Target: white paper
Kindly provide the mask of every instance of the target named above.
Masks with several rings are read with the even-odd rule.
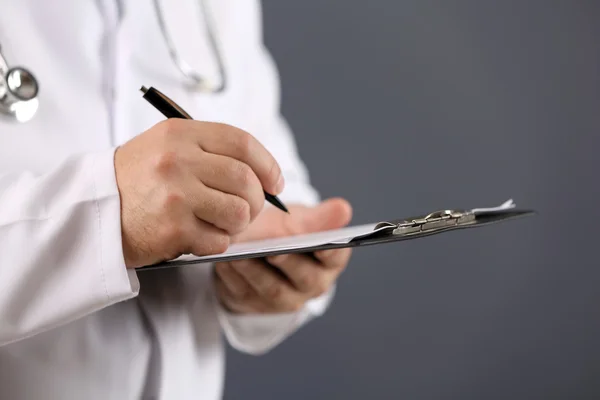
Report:
[[[482,214],[492,212],[503,211],[514,208],[516,206],[513,200],[511,198],[499,206],[495,207],[483,208],[478,208],[472,209],[472,212],[476,214]]]
[[[384,226],[374,229],[378,225],[373,223],[332,230],[309,234],[247,242],[233,244],[223,253],[207,256],[198,257],[191,255],[184,255],[177,259],[177,261],[188,260],[192,260],[200,262],[209,262],[214,258],[231,255],[245,255],[259,253],[267,253],[272,251],[287,250],[317,246],[327,244],[342,244],[350,242],[353,239],[362,237],[382,230],[388,228],[388,226]]]

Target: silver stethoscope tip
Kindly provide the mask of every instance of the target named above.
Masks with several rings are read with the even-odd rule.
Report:
[[[20,67],[10,67],[0,52],[0,113],[10,117],[19,122],[26,122],[32,119],[37,111],[39,103],[37,96],[39,89],[38,83],[34,75],[27,69]]]
[[[33,74],[29,71],[21,67],[17,67],[9,69],[6,75],[6,85],[9,92],[21,101],[29,101],[36,97],[39,89],[37,81]]]

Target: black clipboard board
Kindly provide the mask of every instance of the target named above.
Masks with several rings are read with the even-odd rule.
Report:
[[[482,227],[537,214],[534,210],[526,209],[516,209],[513,202],[510,200],[497,207],[482,209],[460,210],[445,210],[437,211],[424,215],[396,220],[385,221],[374,224],[369,224],[316,234],[294,236],[281,239],[269,239],[261,241],[244,243],[238,246],[232,245],[225,253],[205,256],[184,255],[176,259],[138,268],[135,270],[140,271],[198,265],[219,262],[253,258],[262,258],[281,254],[302,253],[310,253],[321,250],[362,247],[412,240],[452,231]],[[351,236],[353,230],[360,233]],[[335,237],[335,240],[327,240],[327,237]],[[321,241],[319,234],[324,237]]]

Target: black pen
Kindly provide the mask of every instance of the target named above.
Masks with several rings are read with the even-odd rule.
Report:
[[[194,119],[178,105],[165,95],[153,87],[147,88],[143,85],[140,90],[144,93],[143,98],[147,100],[152,105],[166,117],[169,118]],[[267,201],[276,207],[285,212],[289,213],[288,209],[285,206],[277,197],[264,191],[264,194]]]

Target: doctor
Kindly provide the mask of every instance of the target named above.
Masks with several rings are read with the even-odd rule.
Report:
[[[321,202],[309,181],[290,132],[280,114],[277,72],[262,42],[261,11],[257,0],[196,0],[74,1],[0,0],[0,50],[7,64],[0,68],[0,291],[0,399],[219,399],[223,393],[224,355],[222,336],[240,351],[258,355],[269,350],[328,307],[338,277],[351,257],[348,249],[317,253],[315,259],[298,255],[281,256],[268,260],[274,267],[255,261],[141,272],[133,268],[189,252],[201,255],[222,252],[232,242],[342,227],[350,221],[351,207],[341,198]],[[141,85],[156,86],[201,121],[167,120],[141,98]],[[265,203],[262,188],[278,196],[291,209],[289,215]]]

